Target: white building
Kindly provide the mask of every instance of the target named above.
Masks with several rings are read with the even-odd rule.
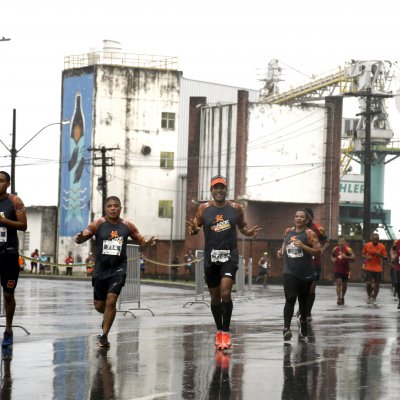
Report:
[[[62,118],[72,122],[62,128],[59,207],[58,246],[58,256],[60,261],[75,245],[73,241],[75,235],[87,226],[88,222],[101,216],[102,210],[104,182],[102,176],[106,176],[107,195],[116,195],[122,200],[123,215],[133,220],[140,232],[146,236],[156,236],[161,239],[169,239],[171,235],[171,217],[173,212],[172,238],[183,239],[185,224],[186,177],[188,145],[189,98],[195,96],[206,96],[209,104],[236,102],[239,88],[187,79],[178,71],[176,58],[155,56],[139,56],[122,53],[119,43],[106,41],[102,52],[93,52],[80,56],[66,57],[63,75]],[[249,91],[250,101],[257,101],[258,91]]]

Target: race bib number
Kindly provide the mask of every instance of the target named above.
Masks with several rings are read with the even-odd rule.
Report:
[[[7,231],[6,227],[0,227],[0,242],[6,242],[7,240]]]
[[[107,255],[113,255],[118,256],[121,254],[122,244],[117,241],[108,240],[104,240],[103,243],[103,249],[102,254]]]
[[[222,263],[227,262],[230,258],[230,250],[214,250],[214,248],[211,252],[211,262],[214,263]]]
[[[286,246],[286,252],[288,257],[291,258],[296,258],[303,257],[304,253],[303,254],[303,249],[297,247],[292,243],[291,243]]]

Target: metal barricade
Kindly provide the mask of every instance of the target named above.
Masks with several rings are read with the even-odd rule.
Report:
[[[245,292],[245,280],[246,276],[245,267],[245,261],[243,257],[244,256],[239,256],[238,269],[235,280],[235,287],[237,295],[236,299],[241,300],[252,300],[251,297],[247,296]],[[248,277],[249,281],[251,279],[250,274]],[[250,271],[251,269],[251,264],[250,266]]]
[[[249,258],[248,261],[248,289],[251,293],[252,291],[252,258]]]
[[[131,245],[127,244],[127,259],[128,257],[127,274],[125,284],[118,299],[118,305],[117,312],[128,313],[132,314],[135,317],[134,313],[130,310],[143,310],[148,311],[154,316],[153,311],[148,308],[141,308],[140,281],[140,265],[139,254],[140,256],[139,246],[135,245]],[[131,304],[136,303],[138,307],[130,307],[126,309],[121,308],[126,304]]]
[[[1,287],[0,288],[0,309],[1,311],[0,318],[3,317],[5,318],[6,317],[4,308],[3,299],[3,291]],[[27,335],[30,335],[30,331],[25,328],[25,327],[21,325],[17,325],[13,324],[12,327],[19,328],[23,330],[24,330]],[[0,327],[6,327],[6,325],[2,324],[0,324]]]
[[[205,284],[204,277],[204,250],[196,250],[195,255],[196,260],[195,271],[195,297],[194,301],[190,301],[184,304],[183,308],[188,305],[199,304],[204,304],[209,308],[209,304],[204,300],[204,288]]]

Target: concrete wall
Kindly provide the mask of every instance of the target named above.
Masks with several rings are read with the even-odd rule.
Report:
[[[53,206],[33,206],[29,207],[26,207],[28,226],[27,232],[29,232],[29,248],[24,250],[23,255],[30,257],[31,253],[36,249],[39,249],[40,253],[45,253],[45,255],[50,257],[51,261],[56,260],[56,244],[57,236],[56,238],[57,226],[57,207]],[[20,240],[20,249],[22,244]]]

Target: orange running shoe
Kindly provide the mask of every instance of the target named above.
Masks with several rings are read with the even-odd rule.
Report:
[[[215,337],[215,347],[216,349],[220,349],[222,342],[222,331],[217,331]]]
[[[222,332],[222,338],[221,349],[230,349],[232,346],[230,333],[228,332]]]

